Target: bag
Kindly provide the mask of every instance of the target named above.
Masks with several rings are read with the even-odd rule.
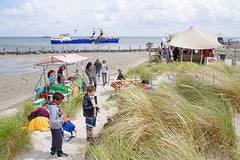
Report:
[[[75,138],[77,134],[75,130],[75,126],[70,120],[68,123],[64,123],[62,126],[63,130],[62,134],[63,138],[66,142],[68,142],[73,138]],[[69,136],[67,140],[64,138],[64,130],[70,132],[71,134],[70,138]],[[75,134],[73,137],[73,132],[75,132]]]

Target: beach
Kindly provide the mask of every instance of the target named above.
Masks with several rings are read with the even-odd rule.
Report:
[[[6,61],[10,59],[19,61],[16,61],[18,69],[14,69],[7,72],[1,73],[6,75],[0,76],[0,85],[1,83],[0,92],[1,93],[0,100],[1,104],[0,105],[0,111],[8,109],[12,109],[21,106],[21,102],[31,97],[31,95],[33,99],[36,93],[32,94],[37,83],[40,78],[42,71],[42,67],[34,67],[34,63],[35,64],[50,56],[57,55],[70,54],[68,53],[60,53],[56,54],[51,54],[29,55],[23,55],[19,56],[15,55],[10,55],[0,56],[0,60],[4,60]],[[98,57],[102,63],[102,60],[106,60],[109,69],[107,74],[113,74],[117,73],[117,69],[123,69],[123,73],[126,72],[129,67],[132,67],[142,63],[148,60],[148,53],[145,51],[141,52],[115,52],[111,53],[107,52],[97,52],[81,53],[77,53],[80,55],[89,58],[89,60],[83,64],[86,65],[88,61],[95,62]],[[74,75],[76,71],[76,67],[79,71],[79,75],[83,75],[82,67],[80,66],[72,66],[68,67],[68,75]],[[37,88],[45,85],[45,81],[43,77],[41,82]],[[1,68],[5,68],[10,67],[1,62]],[[110,76],[114,79],[118,74]],[[57,73],[57,67],[53,68]],[[46,82],[49,83],[47,76],[46,78]],[[85,72],[84,74],[85,78],[86,76]],[[102,79],[99,80],[102,82]],[[26,72],[26,68],[28,68]]]

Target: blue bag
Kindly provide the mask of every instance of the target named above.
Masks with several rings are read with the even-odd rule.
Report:
[[[70,120],[68,123],[64,123],[62,126],[63,130],[62,134],[63,138],[66,142],[68,142],[73,138],[75,138],[77,134],[75,130],[75,126]],[[71,134],[70,138],[69,136],[67,140],[64,138],[64,130],[70,132]],[[73,137],[73,132],[75,132],[75,134]]]

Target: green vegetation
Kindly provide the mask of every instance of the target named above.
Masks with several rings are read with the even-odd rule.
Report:
[[[80,94],[78,95],[73,99],[71,103],[63,103],[62,106],[62,110],[64,114],[64,116],[65,116],[69,118],[75,118],[76,115],[82,107],[83,95],[84,94]]]
[[[0,150],[1,154],[0,155],[0,159],[4,160],[8,160],[13,158],[18,152],[27,147],[28,144],[31,144],[32,139],[31,138],[31,132],[29,132],[27,128],[23,128],[24,124],[26,121],[27,117],[34,109],[34,108],[31,102],[27,101],[23,102],[23,106],[16,114],[12,115],[5,116],[0,118]]]
[[[6,160],[13,159],[15,155],[24,149],[28,149],[32,142],[31,132],[27,129],[24,125],[27,119],[28,115],[30,115],[32,111],[36,110],[37,108],[33,106],[33,104],[29,101],[24,101],[23,106],[16,114],[12,114],[7,116],[0,117],[0,158],[2,160]],[[77,112],[78,112],[82,105],[83,95],[79,95],[70,103],[62,103],[63,107],[62,109],[64,113],[67,117],[74,118],[75,118]]]
[[[237,136],[232,121],[234,115],[239,109],[240,67],[230,67],[222,63],[212,66],[200,66],[194,63],[171,63],[167,64],[158,64],[150,66],[141,65],[134,69],[129,70],[128,76],[133,76],[137,73],[142,78],[149,78],[147,72],[154,72],[163,73],[167,72],[176,74],[176,84],[169,87],[165,81],[159,86],[157,92],[150,92],[138,87],[132,87],[120,92],[116,97],[119,108],[119,112],[115,115],[113,124],[101,131],[102,140],[97,144],[88,150],[88,154],[91,159],[100,159],[104,160],[111,159],[191,159],[240,159],[240,155]]]

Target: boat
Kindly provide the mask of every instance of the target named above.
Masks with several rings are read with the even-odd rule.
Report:
[[[109,38],[105,35],[107,34],[103,34],[103,30],[101,29],[99,29],[100,33],[98,37],[96,38],[94,38],[94,36],[96,32],[94,29],[93,35],[89,38],[72,39],[67,32],[67,34],[60,34],[60,36],[51,37],[51,44],[67,44],[84,43],[90,43],[94,44],[103,43],[118,43],[119,41],[119,37]]]
[[[41,38],[51,38],[51,36],[44,36]]]

